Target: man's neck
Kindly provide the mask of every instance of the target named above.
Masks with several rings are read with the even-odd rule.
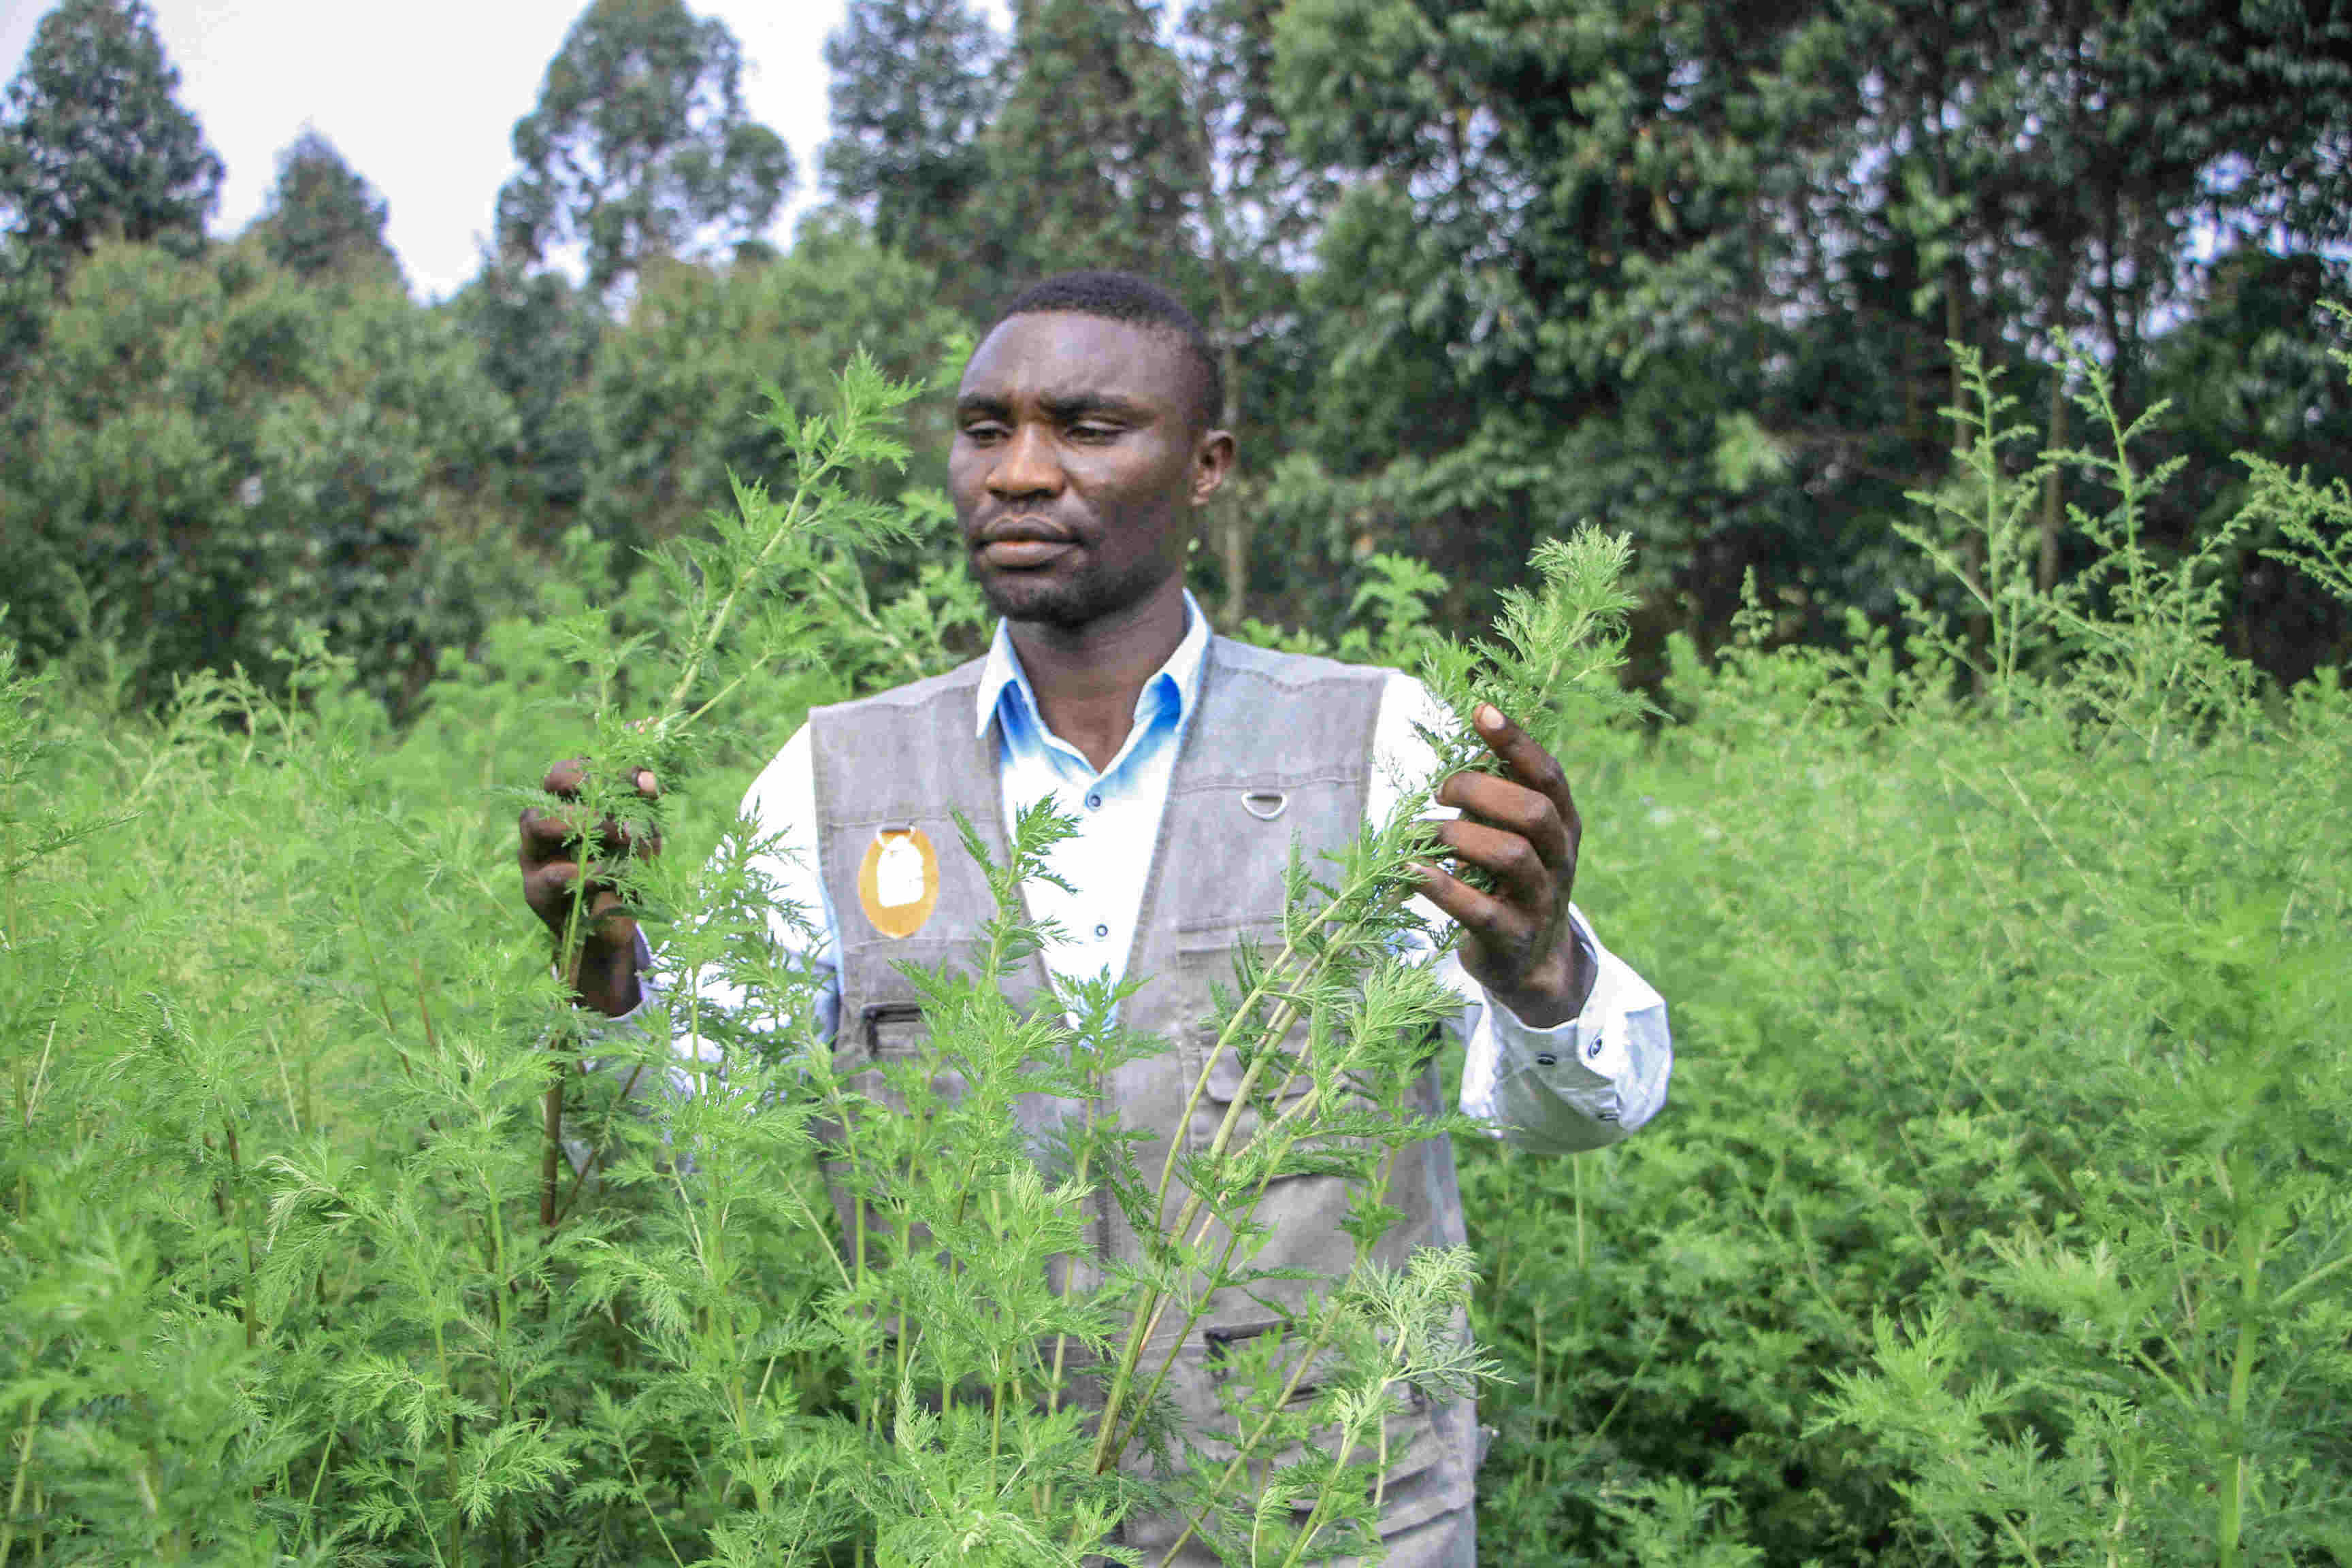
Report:
[[[1133,724],[1136,704],[1145,686],[1176,651],[1186,633],[1186,611],[1181,578],[1174,578],[1141,603],[1071,629],[1034,621],[1010,623],[1010,634],[1047,729],[1076,748],[1099,773],[1117,755]]]

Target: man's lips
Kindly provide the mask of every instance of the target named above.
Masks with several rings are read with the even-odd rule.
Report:
[[[985,564],[1004,570],[1028,570],[1045,565],[1077,548],[1075,540],[1068,532],[1037,519],[1011,519],[984,527],[978,535],[975,552]]]

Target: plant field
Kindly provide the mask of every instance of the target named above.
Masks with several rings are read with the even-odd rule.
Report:
[[[580,1036],[513,875],[514,815],[554,758],[659,755],[670,848],[635,897],[672,959],[782,1006],[806,984],[760,953],[765,919],[731,816],[744,785],[811,705],[944,665],[978,628],[968,591],[943,572],[875,605],[852,563],[868,540],[926,521],[849,500],[825,474],[891,457],[876,426],[894,390],[855,370],[830,426],[784,420],[800,489],[745,495],[700,554],[605,609],[554,599],[446,667],[402,731],[315,646],[268,684],[230,674],[188,683],[160,715],[130,710],[96,645],[33,679],[0,672],[0,1563],[1076,1563],[1140,1496],[1041,1366],[1120,1349],[1104,1302],[1043,1289],[1067,1196],[986,1130],[988,1111],[1050,1047],[1071,1073],[1131,1048],[1092,997],[1088,1029],[1047,1041],[970,975],[939,994],[972,1100],[916,1100],[984,1202],[927,1188],[914,1148],[873,1191],[968,1262],[850,1247],[824,1194],[813,1131],[843,1087],[720,1017],[688,1021],[712,1053],[684,1067],[665,1042]],[[1410,570],[1393,563],[1352,653],[1437,658],[1452,690],[1574,669],[1554,718],[1587,828],[1578,901],[1672,1007],[1678,1059],[1668,1110],[1622,1147],[1546,1161],[1462,1136],[1478,1351],[1434,1342],[1469,1263],[1332,1282],[1308,1327],[1345,1368],[1321,1403],[1279,1422],[1216,1526],[1233,1561],[1307,1562],[1348,1544],[1359,1472],[1272,1456],[1278,1438],[1343,1455],[1408,1385],[1476,1382],[1496,1438],[1479,1482],[1487,1565],[2352,1563],[2352,698],[2336,669],[2278,692],[2218,646],[2211,563],[2144,549],[2127,432],[2068,455],[2097,568],[2053,595],[2031,586],[2039,479],[1985,382],[1977,439],[1952,485],[1918,501],[1912,543],[1948,568],[1976,614],[1948,623],[1917,606],[1901,643],[1858,623],[1848,651],[1763,647],[1764,612],[1720,660],[1679,648],[1660,726],[1610,713],[1612,561],[1588,536],[1559,555],[1483,665],[1436,648]],[[1319,895],[1354,923],[1260,987],[1410,1023],[1429,1002],[1379,959],[1378,841]],[[2352,598],[2347,492],[2258,468],[2252,503],[2320,584]],[[1149,1289],[1181,1302],[1183,1272],[1240,1266],[1177,1246]],[[543,1136],[552,1081],[566,1142]],[[991,942],[1034,941],[1009,912]]]

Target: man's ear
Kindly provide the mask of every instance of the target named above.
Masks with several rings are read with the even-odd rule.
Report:
[[[1197,507],[1205,505],[1222,485],[1232,469],[1235,452],[1235,441],[1230,431],[1213,428],[1203,433],[1196,442],[1192,460],[1192,504]]]

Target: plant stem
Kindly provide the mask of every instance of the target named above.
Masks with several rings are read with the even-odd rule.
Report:
[[[1204,1060],[1190,1096],[1171,1128],[1171,1144],[1155,1193],[1155,1213],[1163,1213],[1179,1149],[1219,1058],[1234,1044],[1257,1005],[1271,996],[1284,994],[1259,1033],[1259,1044],[1205,1155],[1210,1172],[1219,1170],[1265,1068],[1299,1015],[1299,1005],[1291,997],[1302,993],[1334,953],[1347,950],[1365,924],[1362,916],[1343,922],[1318,952],[1307,958],[1295,977],[1286,974],[1286,967],[1300,961],[1297,940],[1290,941],[1235,1005]],[[1144,1346],[1157,1329],[1166,1306],[1165,1292],[1148,1287],[1139,1302],[1102,1415],[1091,1468],[1099,1475],[1116,1461],[1127,1440],[1118,1436],[1128,1393]],[[1371,891],[1379,877],[1370,873],[1342,889],[1315,918],[1319,925]],[[1163,1233],[1183,1237],[1204,1204],[1198,1189],[1191,1194],[1171,1227],[1163,1219]]]
[[[322,1446],[316,1474],[304,1505],[302,1533],[298,1539],[298,1548],[309,1540],[316,1516],[316,1507],[319,1492],[328,1472],[330,1458],[338,1435],[337,1429],[331,1427],[326,1441]],[[5,1548],[0,1548],[0,1564],[5,1562]]]
[[[1337,1489],[1335,1483],[1341,1476],[1358,1441],[1358,1435],[1351,1429],[1343,1435],[1339,1449],[1333,1457],[1329,1472],[1306,1524],[1302,1526],[1289,1553],[1283,1560],[1281,1568],[1296,1568],[1327,1515]],[[1382,1382],[1373,1408],[1377,1411],[1396,1380],[1391,1377]]]
[[[636,1474],[625,1441],[620,1445],[620,1454],[638,1500],[677,1568],[686,1568],[652,1504],[642,1481]]]
[[[542,1123],[543,1143],[541,1153],[540,1215],[543,1228],[551,1232],[559,1223],[558,1194],[563,1102],[570,1062],[562,1059],[555,1065],[556,1079],[542,1094]]]
[[[43,1399],[37,1396],[28,1401],[18,1437],[17,1467],[11,1487],[7,1515],[5,1521],[0,1521],[0,1565],[8,1562],[30,1470],[30,1448]]]
[[[462,1514],[457,1494],[457,1450],[460,1434],[458,1416],[453,1412],[447,1419],[444,1462],[446,1493],[449,1510],[447,1562],[457,1565],[463,1563],[461,1534]],[[455,1392],[443,1331],[436,1320],[433,1331],[436,1354],[445,1394],[454,1400]]]
[[[812,488],[837,465],[837,457],[827,457],[803,472],[782,519],[751,563],[737,574],[693,644],[694,651],[662,706],[665,716],[681,710],[709,654],[722,637],[739,597],[786,538],[798,531],[804,502]]]
[[[244,1254],[245,1273],[240,1305],[246,1348],[249,1351],[255,1347],[257,1336],[254,1300],[255,1254],[250,1226],[246,1222],[247,1209],[243,1186],[239,1142],[234,1121],[223,1114],[224,1141],[231,1166],[236,1220]],[[5,1564],[5,1553],[0,1553],[0,1564]]]
[[[2263,1224],[2243,1211],[2243,1197],[2238,1233],[2242,1284],[2241,1318],[2231,1378],[2228,1406],[2229,1465],[2221,1484],[2217,1537],[2219,1568],[2237,1568],[2249,1472],[2245,1428],[2252,1367],[2258,1349],[2257,1317],[2263,1250]]]
[[[1339,1315],[1336,1303],[1327,1303],[1327,1309],[1284,1384],[1248,1438],[1236,1446],[1236,1452],[1212,1487],[1201,1513],[1188,1520],[1186,1528],[1161,1558],[1159,1568],[1170,1568],[1183,1545],[1198,1530],[1200,1521],[1245,1466],[1274,1425],[1326,1345]]]

